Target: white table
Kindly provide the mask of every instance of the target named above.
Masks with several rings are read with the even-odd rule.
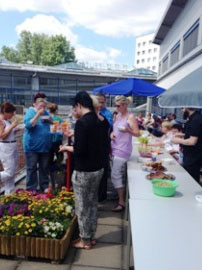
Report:
[[[133,251],[136,270],[197,270],[201,268],[202,264],[200,256],[201,252],[200,246],[202,246],[202,205],[195,200],[195,194],[202,194],[202,187],[173,159],[172,164],[162,163],[168,169],[167,173],[171,173],[175,175],[176,181],[179,185],[177,189],[176,196],[172,197],[161,197],[153,194],[151,182],[145,178],[149,172],[142,171],[142,164],[137,162],[137,146],[134,144],[133,154],[128,164],[128,168],[127,172],[128,176],[129,204],[129,224],[127,240],[127,248],[126,269],[129,269],[130,239],[130,235],[132,235]],[[173,158],[165,152],[157,158],[161,160]]]
[[[131,223],[132,241],[134,249],[134,262],[136,270],[199,270],[202,266],[201,257],[202,235],[202,204],[195,202],[178,201],[174,200],[169,202],[165,201],[147,200],[130,200],[130,217]]]

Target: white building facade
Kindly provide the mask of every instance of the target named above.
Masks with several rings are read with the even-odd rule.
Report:
[[[136,38],[136,39],[135,60],[134,65],[136,68],[143,68],[151,70],[155,72],[158,72],[159,52],[159,46],[155,44],[152,43],[154,36],[154,34],[147,34],[149,35],[140,36]]]

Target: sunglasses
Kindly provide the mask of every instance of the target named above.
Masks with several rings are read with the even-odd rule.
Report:
[[[119,108],[121,105],[115,105],[115,107]]]

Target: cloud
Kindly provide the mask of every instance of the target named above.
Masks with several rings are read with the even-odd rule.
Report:
[[[78,25],[83,26],[93,31],[98,34],[108,36],[118,37],[131,36],[135,36],[150,32],[155,31],[158,25],[164,11],[169,1],[170,0],[154,0],[156,1],[147,0],[84,0],[18,0],[16,5],[16,0],[0,0],[0,10],[17,10],[22,12],[25,11],[32,11],[48,13],[52,13],[59,12],[64,14],[71,21],[71,25]]]
[[[91,48],[87,48],[80,45],[78,45],[75,50],[76,56],[77,59],[81,62],[87,62],[85,61],[92,63],[113,63],[115,62],[115,58],[121,55],[121,51],[117,49],[113,48],[107,48],[103,51],[101,51],[95,50]]]
[[[39,14],[35,16],[34,17],[25,19],[25,21],[19,25],[16,26],[16,30],[18,34],[19,35],[23,30],[29,31],[32,33],[43,33],[49,35],[54,35],[61,34],[65,36],[71,43],[72,45],[76,44],[78,39],[77,35],[73,34],[68,24],[68,22],[61,22],[58,20],[53,16]]]
[[[91,48],[87,48],[79,44],[78,38],[71,30],[67,22],[61,22],[52,16],[38,14],[34,17],[25,19],[25,21],[16,27],[16,32],[17,30],[18,36],[23,30],[29,31],[33,33],[43,33],[49,35],[63,34],[71,43],[75,47],[75,51],[76,57],[79,61],[84,62],[83,61],[104,63],[105,62],[113,62],[115,58],[121,55],[121,51],[117,49],[109,47],[105,48],[104,51],[99,51]]]

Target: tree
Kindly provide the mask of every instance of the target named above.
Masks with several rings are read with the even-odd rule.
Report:
[[[75,61],[75,55],[74,48],[71,46],[69,41],[67,41],[66,37],[62,36],[63,35],[48,36],[44,34],[33,34],[27,31],[23,31],[20,35],[20,39],[16,47],[16,50],[6,46],[2,46],[1,56],[4,56],[7,60],[18,63],[26,63],[30,60],[33,64],[40,65],[47,65],[51,66],[65,63]]]
[[[4,57],[8,60],[14,62],[19,63],[18,51],[17,51],[14,49],[9,47],[3,46],[2,49],[0,56],[2,56]]]

